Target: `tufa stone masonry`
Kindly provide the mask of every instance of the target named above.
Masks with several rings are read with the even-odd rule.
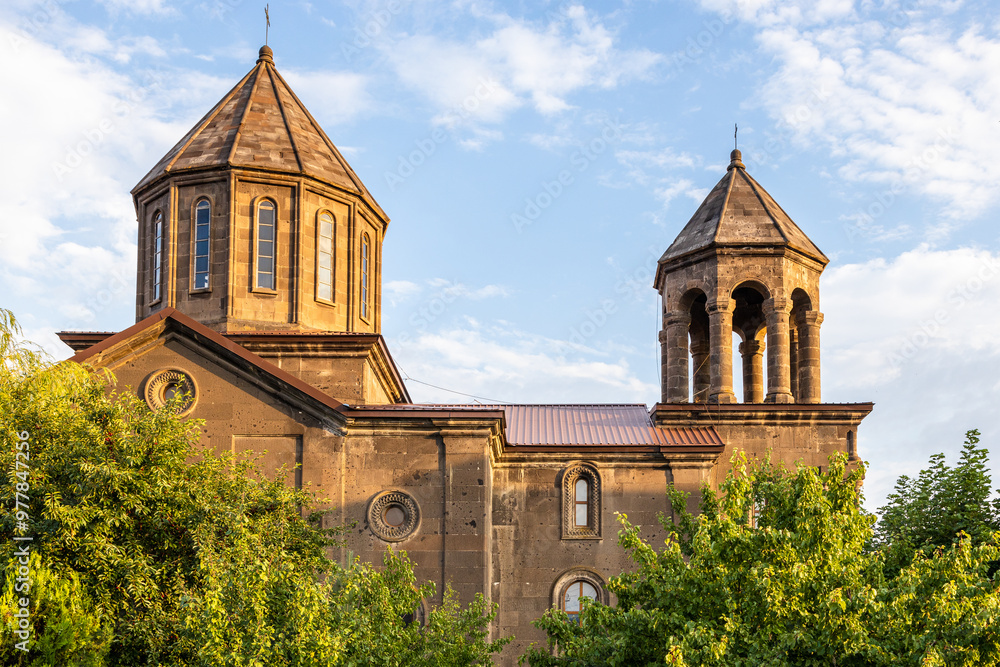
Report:
[[[73,360],[113,370],[121,387],[132,387],[155,409],[180,390],[188,392],[185,414],[204,420],[203,445],[221,451],[262,456],[263,464],[297,486],[310,485],[329,501],[329,525],[355,524],[343,551],[377,562],[386,548],[405,549],[415,562],[417,578],[436,582],[439,596],[448,582],[466,602],[479,592],[500,606],[495,632],[517,636],[500,660],[512,666],[529,642],[545,640],[531,622],[554,605],[574,614],[584,596],[613,604],[606,581],[629,566],[616,542],[615,512],[624,512],[654,542],[663,539],[656,516],[667,509],[665,486],[670,482],[696,496],[702,483],[719,484],[733,452],[822,467],[837,450],[857,458],[857,430],[873,405],[821,403],[819,279],[828,259],[752,177],[735,150],[728,170],[659,261],[655,284],[662,301],[662,396],[651,410],[644,405],[414,405],[381,334],[381,249],[390,220],[274,66],[272,51],[264,46],[254,68],[163,157],[132,191],[138,222],[136,324],[120,332],[61,332],[61,339],[76,351]],[[733,332],[739,335],[743,396],[733,393]]]

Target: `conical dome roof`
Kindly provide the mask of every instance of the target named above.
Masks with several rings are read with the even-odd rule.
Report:
[[[380,210],[361,181],[319,125],[274,67],[272,50],[266,46],[261,48],[255,67],[231,90],[161,159],[132,191],[137,192],[165,176],[181,172],[230,166],[305,175],[358,195]]]
[[[734,150],[726,174],[712,190],[661,258],[660,265],[701,250],[717,247],[789,247],[825,265],[829,260],[772,198],[746,171],[739,150]]]

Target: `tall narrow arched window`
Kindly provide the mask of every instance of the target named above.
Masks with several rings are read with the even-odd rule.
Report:
[[[361,298],[361,316],[364,320],[369,318],[370,310],[369,300],[370,296],[370,242],[368,234],[363,234],[361,241],[361,278],[360,282]]]
[[[317,229],[316,289],[316,298],[321,301],[334,302],[334,218],[330,213],[325,211],[319,214]]]
[[[162,296],[164,230],[163,217],[162,212],[158,211],[154,214],[153,225],[152,284],[152,302],[158,302]]]
[[[578,478],[575,484],[575,527],[584,527],[588,526],[589,507],[589,485],[587,480],[583,478]]]
[[[596,467],[586,463],[579,463],[567,468],[562,474],[562,500],[563,506],[562,539],[601,539],[601,481]]]
[[[256,244],[256,275],[255,286],[267,290],[276,290],[275,271],[276,226],[275,205],[270,200],[262,200],[257,207]]]
[[[193,267],[192,290],[205,290],[209,288],[210,242],[210,229],[211,203],[206,199],[202,199],[196,203],[193,239]]]

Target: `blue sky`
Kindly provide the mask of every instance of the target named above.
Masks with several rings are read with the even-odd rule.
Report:
[[[915,473],[933,452],[957,452],[967,428],[980,428],[988,446],[1000,436],[1000,248],[997,223],[1000,202],[1000,8],[994,2],[891,2],[720,0],[601,3],[272,2],[270,40],[277,66],[393,220],[384,243],[384,335],[405,374],[416,401],[613,402],[653,403],[658,399],[657,296],[651,285],[656,261],[725,170],[736,124],[747,169],[832,260],[821,283],[823,396],[829,402],[876,401],[858,439],[862,455],[873,464],[865,489],[875,508],[901,473]],[[53,335],[58,330],[119,330],[134,322],[135,220],[129,189],[253,64],[264,37],[263,6],[239,0],[105,0],[101,2],[7,0],[0,9],[5,159],[0,164],[0,304],[15,311],[28,335],[60,359],[69,353]]]

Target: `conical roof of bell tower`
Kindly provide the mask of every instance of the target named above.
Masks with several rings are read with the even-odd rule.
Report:
[[[739,150],[734,150],[726,174],[712,190],[661,258],[660,265],[677,260],[699,251],[715,248],[789,247],[825,266],[829,260],[794,222],[757,181],[747,173]]]
[[[361,181],[333,143],[275,68],[272,49],[264,45],[260,50],[256,65],[171,149],[133,189],[133,194],[170,174],[224,167],[237,167],[308,176],[361,197],[377,210],[382,212]]]

